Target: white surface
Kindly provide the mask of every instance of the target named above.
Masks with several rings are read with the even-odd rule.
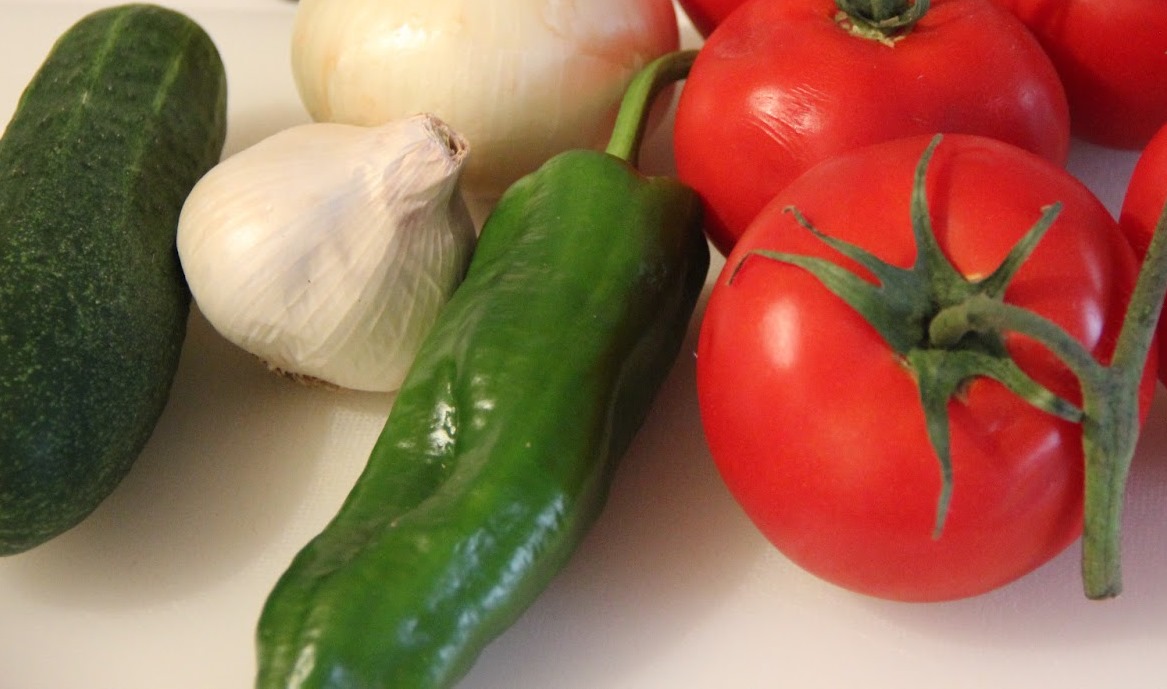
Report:
[[[1167,399],[1158,398],[1134,469],[1125,540],[1126,594],[1120,600],[1090,604],[1080,594],[1077,546],[1015,585],[976,599],[941,605],[902,605],[870,600],[835,589],[797,570],[769,547],[738,512],[716,475],[702,441],[694,395],[692,338],[616,479],[610,506],[565,571],[515,626],[488,649],[460,689],[740,689],[873,687],[971,689],[1114,687],[1137,689],[1167,686],[1162,654],[1167,638],[1167,525],[1162,518],[1167,491]],[[388,396],[313,391],[276,379],[214,334],[196,312],[170,405],[147,449],[126,481],[87,521],[67,534],[29,553],[0,560],[0,689],[242,689],[252,683],[254,623],[266,594],[295,551],[331,517],[362,465],[392,402]],[[231,92],[228,154],[305,118],[286,64],[293,5],[282,0],[190,0],[163,3],[188,12],[209,30],[225,56]],[[0,0],[0,123],[6,122],[21,91],[60,32],[99,2]],[[1078,145],[1070,166],[1116,210],[1135,156]],[[656,136],[645,159],[668,166],[667,134]]]

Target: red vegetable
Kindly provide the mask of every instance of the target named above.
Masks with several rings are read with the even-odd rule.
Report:
[[[1120,224],[1134,247],[1138,255],[1142,256],[1150,243],[1157,223],[1167,204],[1167,123],[1150,140],[1141,153],[1131,175],[1120,214]]]
[[[1157,224],[1167,208],[1167,126],[1163,126],[1150,140],[1141,154],[1131,176],[1121,210],[1119,222],[1124,232],[1134,247],[1138,256],[1144,256],[1150,243]],[[1160,377],[1167,381],[1167,346],[1159,349],[1160,358],[1159,363]],[[1167,320],[1161,317],[1158,329],[1160,342],[1164,341],[1167,330]]]
[[[680,5],[701,35],[706,37],[735,9],[747,0],[677,0]]]
[[[1011,10],[1031,29],[1052,59],[1065,86],[1070,107],[1072,131],[1084,139],[1110,147],[1140,149],[1160,127],[1167,123],[1167,3],[1162,0],[995,0],[1001,5]]]
[[[835,0],[753,0],[728,17],[704,44],[681,93],[675,119],[674,148],[679,177],[701,194],[706,204],[709,236],[723,253],[728,251],[755,215],[779,190],[812,165],[842,151],[893,138],[938,132],[961,132],[991,136],[1035,152],[1059,164],[1065,161],[1069,143],[1068,107],[1053,65],[1020,21],[989,0],[935,0],[912,28],[864,38],[850,31],[860,19],[839,19]],[[904,6],[907,0],[897,0],[906,21],[927,2]]]
[[[975,335],[944,346],[930,343],[926,332],[940,308],[931,300],[894,301],[887,293],[873,300],[886,306],[878,330],[804,265],[787,263],[791,255],[815,256],[864,276],[857,281],[871,290],[873,265],[810,232],[803,224],[856,245],[901,269],[927,266],[929,275],[899,269],[880,279],[902,295],[928,284],[941,284],[940,305],[961,305],[970,291],[1003,290],[1004,300],[1050,318],[1103,362],[1108,358],[1137,270],[1132,250],[1106,209],[1086,188],[1052,163],[1007,144],[981,137],[950,135],[938,146],[928,169],[924,210],[912,205],[913,176],[929,139],[914,136],[842,154],[812,168],[784,189],[758,217],[730,255],[708,301],[698,344],[697,383],[703,424],[713,458],[731,492],[764,535],[798,565],[840,586],[870,595],[903,600],[946,600],[982,594],[1028,573],[1064,549],[1082,532],[1083,456],[1081,427],[1063,405],[1080,403],[1077,380],[1046,348],[1018,335]],[[1061,203],[1059,214],[1027,260],[989,279],[1049,204]],[[938,251],[917,251],[926,235],[913,234],[919,218],[930,219]],[[1141,378],[1139,404],[1145,414],[1155,381],[1153,366]],[[982,374],[997,367],[1032,403]],[[926,418],[921,399],[930,400],[932,415]],[[1035,381],[1061,401],[1036,391]],[[1030,377],[1019,375],[1006,354]]]

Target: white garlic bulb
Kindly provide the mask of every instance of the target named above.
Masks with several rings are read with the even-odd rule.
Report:
[[[371,391],[397,390],[426,333],[464,275],[475,241],[475,229],[458,184],[469,150],[464,138],[433,115],[420,115],[375,127],[322,123],[300,125],[278,133],[222,161],[197,183],[182,208],[177,237],[179,257],[197,307],[220,334],[282,373],[343,388]]]

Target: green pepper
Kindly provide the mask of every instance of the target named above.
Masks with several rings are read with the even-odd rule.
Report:
[[[267,599],[258,626],[258,689],[410,689],[449,687],[467,673],[484,646],[513,623],[561,569],[603,507],[615,466],[647,415],[652,400],[677,358],[710,263],[697,196],[671,177],[645,177],[634,167],[648,108],[660,89],[688,73],[692,50],[664,56],[641,71],[629,87],[607,151],[572,150],[557,156],[507,190],[486,222],[465,279],[441,313],[404,382],[364,470],[334,520],[296,556]]]

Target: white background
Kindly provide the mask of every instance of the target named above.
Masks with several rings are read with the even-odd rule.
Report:
[[[1134,469],[1125,537],[1126,594],[1116,601],[1090,603],[1081,594],[1076,546],[1030,576],[993,594],[950,604],[908,605],[871,600],[838,590],[799,571],[769,547],[746,521],[722,487],[703,444],[694,397],[693,332],[651,416],[618,473],[609,507],[565,571],[516,625],[487,650],[461,689],[738,689],[875,687],[969,689],[1113,687],[1137,689],[1167,686],[1163,650],[1167,645],[1167,431],[1165,399],[1158,397]],[[0,559],[0,689],[242,689],[252,684],[255,622],[264,597],[291,557],[330,517],[356,477],[392,402],[392,396],[312,391],[275,378],[217,336],[195,312],[169,407],[145,452],[121,487],[80,527],[27,554]],[[288,64],[289,33],[295,5],[284,0],[189,0],[161,3],[190,13],[214,36],[227,64],[230,93],[228,155],[292,124],[308,121],[294,92]],[[57,36],[82,15],[108,2],[0,0],[0,124],[8,120],[17,98]],[[1077,144],[1069,166],[1116,212],[1135,156]],[[652,139],[644,159],[660,169],[670,166],[667,127]],[[685,25],[685,43],[696,46],[696,35]]]

